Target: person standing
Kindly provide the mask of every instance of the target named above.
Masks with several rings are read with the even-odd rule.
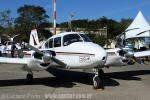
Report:
[[[1,51],[2,57],[6,57],[7,53],[6,55],[6,45],[3,43],[1,47]]]
[[[22,50],[21,51],[21,46],[16,47],[18,48],[17,51],[18,58],[21,58],[21,54]]]
[[[2,44],[0,42],[0,58],[2,55],[2,49],[1,48]]]
[[[12,43],[11,48],[11,57],[14,58],[14,55],[16,47],[14,43]]]

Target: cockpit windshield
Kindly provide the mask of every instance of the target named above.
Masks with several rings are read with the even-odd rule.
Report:
[[[85,42],[92,42],[92,40],[90,40],[88,36],[85,34],[80,34],[80,35],[83,39]]]
[[[83,41],[87,42],[91,42],[91,40],[84,34],[67,34],[69,35],[65,35],[63,38],[63,45],[66,46],[71,44],[75,42],[83,42]]]

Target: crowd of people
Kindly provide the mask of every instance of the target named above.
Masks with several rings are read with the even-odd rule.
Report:
[[[15,56],[14,57],[16,50],[17,52],[17,57],[20,58],[21,58],[21,46],[20,48],[16,48],[16,46],[14,42],[11,43],[11,48],[9,51],[7,48],[6,43],[0,43],[0,56],[3,57],[10,57],[14,58]],[[8,55],[9,53],[10,51],[10,56]]]

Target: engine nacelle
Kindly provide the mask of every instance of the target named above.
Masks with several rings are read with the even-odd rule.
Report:
[[[30,58],[27,59],[28,64],[24,66],[23,67],[22,69],[26,71],[41,71],[47,69],[47,67],[41,65],[42,62],[43,64],[43,61],[38,59]]]
[[[52,61],[51,58],[56,55],[55,52],[48,50],[44,50],[40,52],[44,53],[42,54],[36,52],[33,54],[34,58],[38,59],[43,60],[44,63],[50,63]]]
[[[39,71],[47,69],[49,66],[48,66],[52,61],[52,57],[55,56],[55,52],[48,50],[43,50],[42,52],[44,53],[42,54],[35,52],[32,54],[34,56],[32,58],[28,58],[27,62],[28,62],[27,66],[25,66],[24,65],[23,70],[26,70]]]

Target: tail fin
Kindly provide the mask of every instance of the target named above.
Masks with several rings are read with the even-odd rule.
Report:
[[[33,29],[31,31],[30,37],[29,44],[35,47],[38,47],[40,45],[38,37],[37,31],[35,27],[33,27]]]

